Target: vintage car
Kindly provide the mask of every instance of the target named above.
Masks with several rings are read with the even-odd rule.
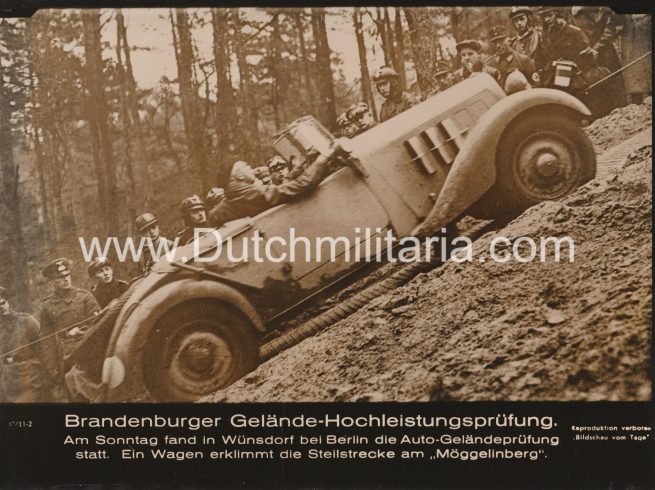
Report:
[[[258,215],[230,222],[218,230],[223,241],[230,239],[238,249],[241,238],[287,236],[292,225],[298,237],[340,236],[356,241],[358,230],[369,228],[381,235],[392,229],[394,236],[427,235],[468,214],[488,218],[512,216],[540,201],[559,198],[594,177],[596,166],[593,148],[579,122],[590,115],[586,107],[571,95],[552,89],[530,89],[507,96],[490,76],[483,74],[462,82],[342,144],[348,153],[337,157],[349,163],[328,176],[311,195],[267,210]],[[213,233],[207,233],[191,244],[176,249],[174,260],[160,260],[148,275],[136,281],[103,320],[112,322],[103,344],[104,357],[87,361],[86,372],[100,389],[99,401],[111,402],[137,399],[144,391],[159,401],[192,401],[226,386],[258,367],[260,340],[280,322],[327,288],[334,286],[360,265],[337,256],[335,260],[255,261],[231,262],[224,253],[215,258],[219,245]],[[330,153],[335,138],[311,117],[302,118],[277,135],[274,146],[288,161],[301,162],[311,152]]]

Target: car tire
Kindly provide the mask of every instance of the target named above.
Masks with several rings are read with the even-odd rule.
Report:
[[[158,401],[194,401],[229,385],[256,368],[259,362],[259,345],[256,330],[250,321],[234,307],[224,302],[209,300],[191,300],[172,308],[156,323],[147,340],[144,357],[144,378],[149,391]]]
[[[471,214],[476,217],[487,219],[508,219],[516,216],[526,209],[542,201],[561,198],[595,177],[596,169],[596,155],[591,142],[579,124],[579,119],[573,112],[556,107],[549,107],[520,116],[509,125],[498,144],[496,155],[496,181],[490,190],[473,206]]]

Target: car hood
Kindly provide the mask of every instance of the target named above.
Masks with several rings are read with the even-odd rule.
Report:
[[[244,232],[252,227],[254,220],[249,217],[229,222],[219,228],[205,229],[198,233],[198,238],[192,242],[174,249],[171,254],[162,256],[152,267],[151,272],[156,274],[169,273],[178,269],[175,265],[176,262],[186,263],[191,262],[196,258],[213,252],[217,247],[219,243],[223,243],[227,240]]]

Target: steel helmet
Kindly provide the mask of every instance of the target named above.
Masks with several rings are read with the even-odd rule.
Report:
[[[358,116],[365,113],[370,111],[369,105],[363,102],[359,102],[359,103],[351,105],[346,112],[346,114],[349,119],[354,120]]]
[[[147,212],[142,214],[136,218],[135,225],[138,231],[142,232],[150,227],[155,224],[159,222],[158,218],[152,213]]]
[[[188,197],[183,200],[181,204],[181,209],[182,213],[186,213],[194,209],[205,209],[205,206],[201,199],[198,195],[194,194],[194,195]]]
[[[388,80],[397,80],[399,77],[398,73],[392,68],[387,66],[381,66],[377,71],[374,77],[374,82],[377,83],[382,82]]]

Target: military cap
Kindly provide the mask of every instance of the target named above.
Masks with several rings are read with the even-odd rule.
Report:
[[[338,127],[342,128],[344,127],[350,122],[346,114],[347,113],[343,113],[338,116],[338,117],[336,121]]]
[[[398,74],[393,68],[386,66],[381,66],[376,72],[374,78],[375,83],[381,82],[387,80],[394,80],[399,78]]]
[[[99,257],[93,260],[88,264],[87,270],[89,277],[94,277],[96,273],[100,271],[105,265],[112,266],[111,262],[107,258],[103,257]]]
[[[441,60],[437,62],[436,67],[437,70],[434,76],[436,78],[438,78],[447,74],[451,72],[451,68],[449,63],[445,60]]]
[[[276,170],[280,168],[288,168],[288,164],[287,163],[281,156],[277,155],[276,155],[269,160],[267,165],[270,170],[272,171]]]
[[[223,200],[225,196],[225,190],[219,186],[211,188],[206,197],[206,201],[208,205],[213,206]]]
[[[152,213],[146,212],[137,217],[135,224],[138,231],[142,232],[153,225],[159,222],[158,218]]]
[[[456,44],[456,49],[458,53],[460,53],[462,49],[468,48],[473,50],[477,52],[481,51],[482,47],[479,41],[470,39],[466,40],[464,40]]]
[[[370,111],[369,105],[364,102],[359,102],[359,103],[351,105],[346,112],[348,119],[353,120],[358,116],[365,113]]]
[[[552,7],[544,6],[539,9],[539,15],[544,15],[551,12],[556,14],[557,15],[561,15],[561,11],[560,8],[556,7]]]
[[[47,279],[54,279],[58,277],[64,277],[70,274],[70,260],[65,258],[58,258],[47,265],[43,268],[42,275]]]
[[[188,197],[183,200],[181,204],[181,211],[184,213],[196,209],[206,209],[204,204],[199,196],[194,194],[194,195]]]
[[[489,32],[489,38],[490,42],[493,42],[502,39],[508,38],[510,34],[509,33],[508,29],[502,26],[494,26]]]
[[[531,8],[526,6],[516,6],[511,8],[511,10],[509,14],[509,18],[512,19],[519,16],[524,15],[529,16],[527,17],[532,17],[534,14]]]

